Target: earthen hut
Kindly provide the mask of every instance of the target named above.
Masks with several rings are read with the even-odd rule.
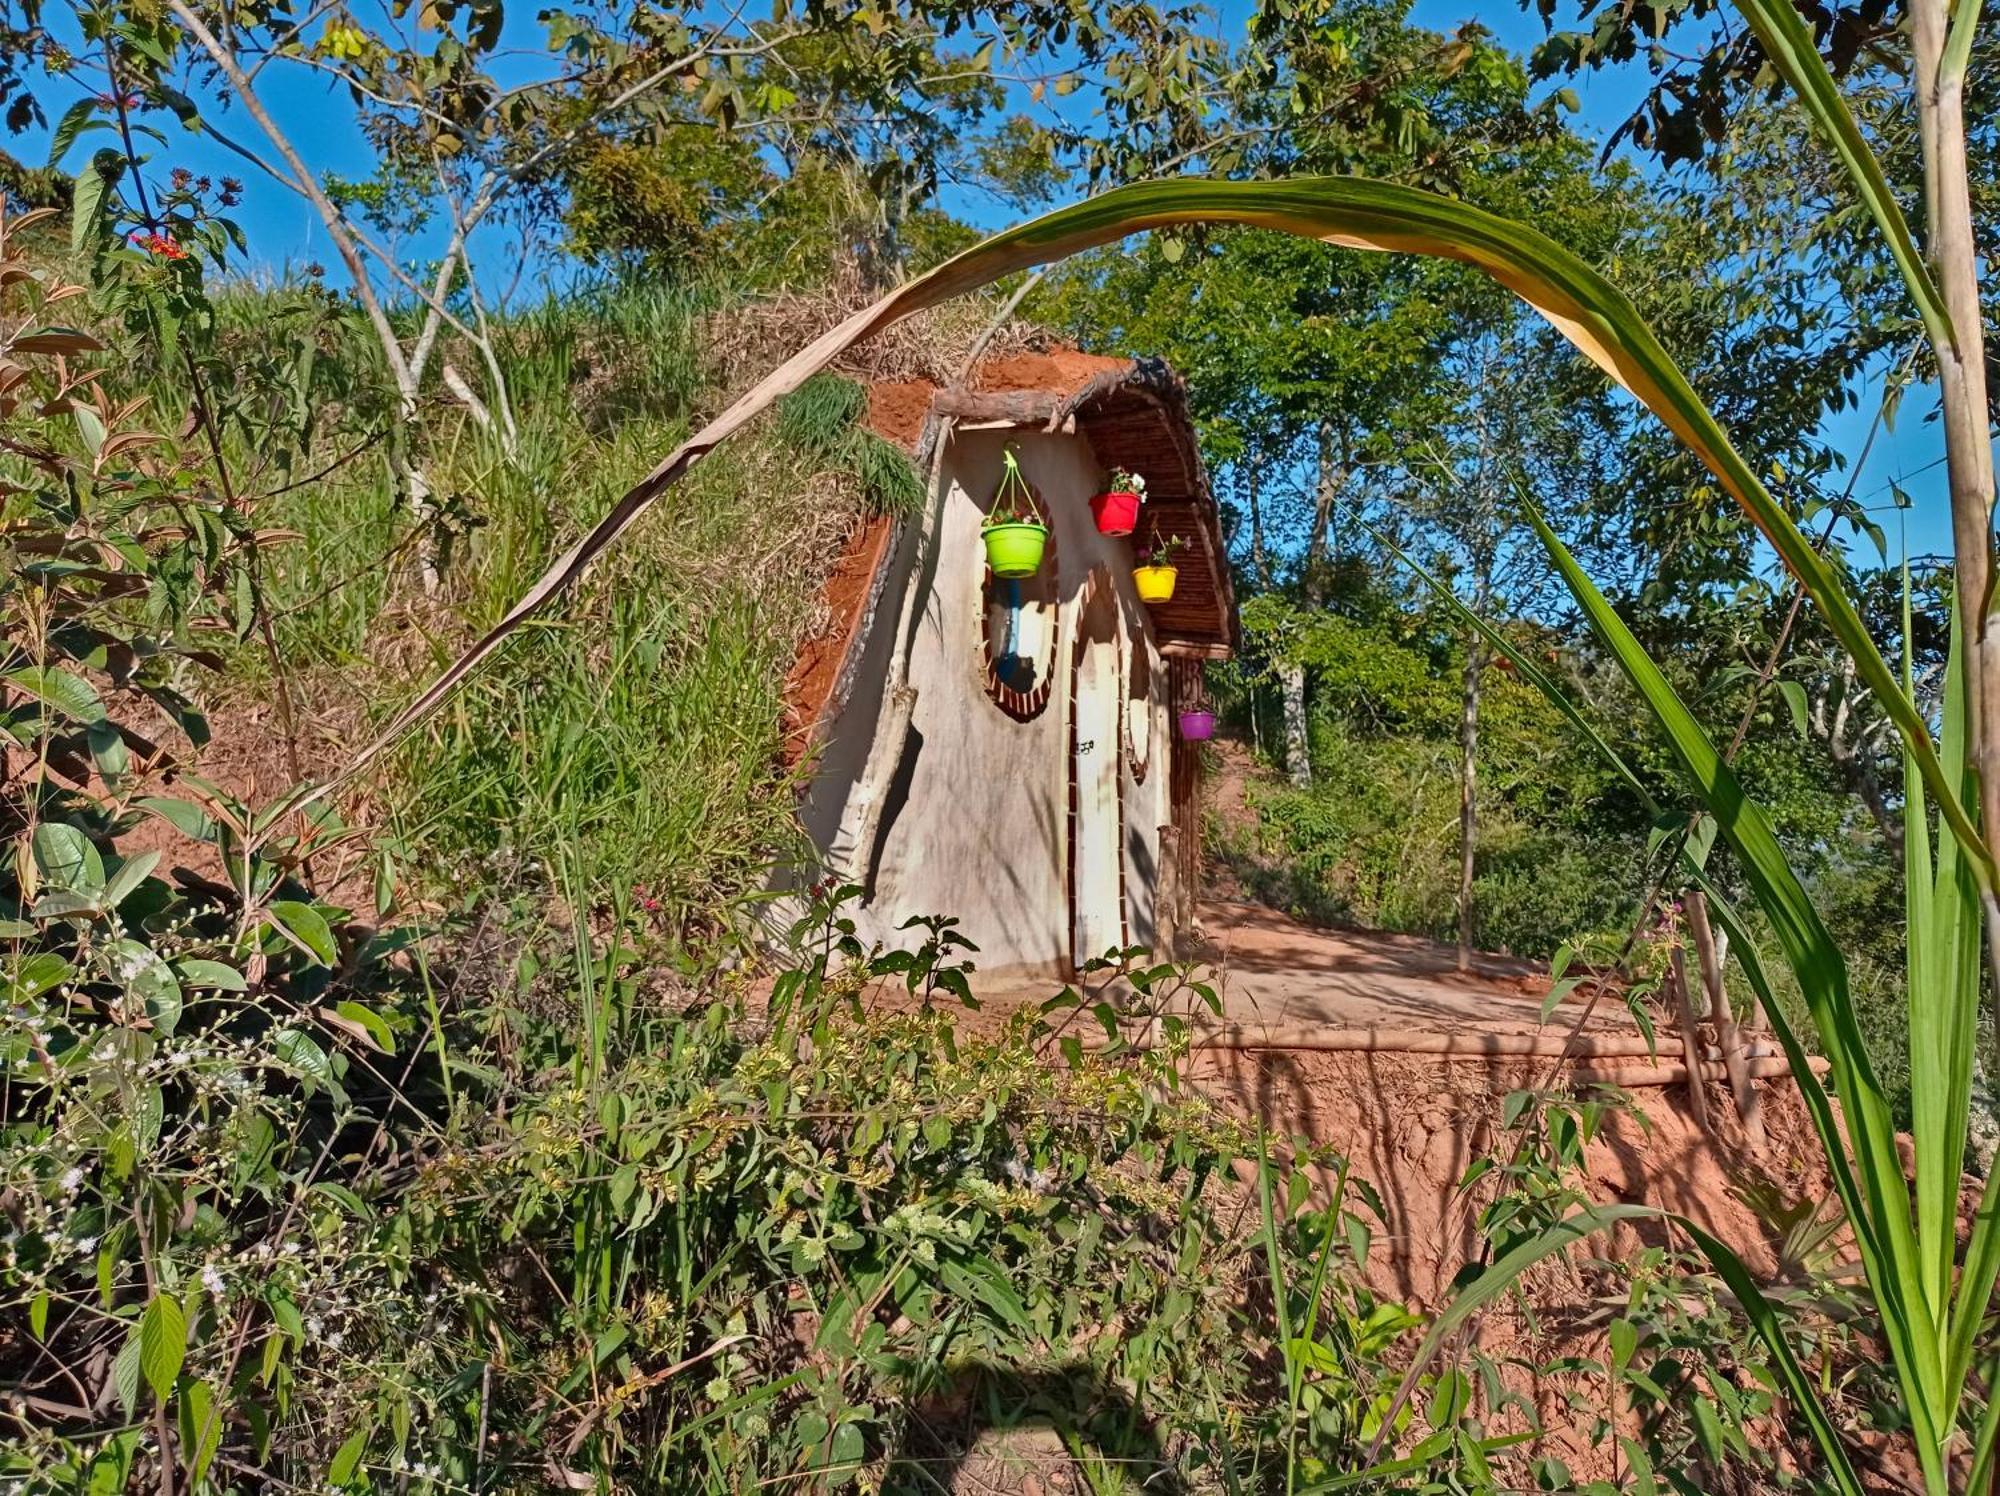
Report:
[[[1200,746],[1180,736],[1178,714],[1202,705],[1202,664],[1233,652],[1238,630],[1221,528],[1179,379],[1164,363],[1056,352],[986,362],[961,386],[885,382],[871,388],[869,425],[910,452],[926,481],[926,514],[871,522],[852,538],[827,587],[827,625],[803,652],[787,686],[792,753],[811,762],[802,820],[828,871],[867,889],[858,917],[863,938],[890,941],[912,915],[951,913],[980,948],[981,970],[1064,976],[1116,946],[1161,944],[1186,920],[1198,869]],[[1051,529],[1039,574],[1009,581],[988,569],[980,532],[1011,446]],[[1089,503],[1118,468],[1143,476],[1148,496],[1132,537],[1100,534]],[[1142,603],[1134,584],[1135,548],[1157,537],[1179,539],[1173,598]]]

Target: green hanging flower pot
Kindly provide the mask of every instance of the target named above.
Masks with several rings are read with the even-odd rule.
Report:
[[[981,530],[988,564],[996,577],[1021,578],[1035,575],[1043,564],[1049,532],[1033,493],[1019,467],[1016,454],[1010,446],[1003,454],[1003,476]]]

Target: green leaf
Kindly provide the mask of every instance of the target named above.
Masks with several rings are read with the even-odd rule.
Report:
[[[42,951],[22,958],[8,975],[8,997],[11,1002],[20,1003],[26,1002],[54,988],[71,976],[73,969],[68,960],[53,952]]]
[[[92,457],[96,458],[103,448],[107,435],[103,421],[96,411],[87,405],[79,402],[71,404],[70,412],[80,438]]]
[[[95,896],[103,888],[105,875],[101,856],[90,838],[79,828],[61,822],[47,822],[37,828],[33,840],[34,859],[43,878],[57,887]]]
[[[111,1368],[111,1384],[120,1401],[124,1416],[128,1421],[135,1415],[141,1383],[141,1365],[142,1343],[140,1334],[136,1328],[127,1338]]]
[[[125,859],[111,876],[98,900],[99,907],[106,910],[114,910],[129,897],[152,872],[162,859],[161,851],[154,850],[140,853]]]
[[[182,1456],[188,1466],[189,1485],[198,1487],[219,1448],[225,1421],[212,1389],[203,1381],[195,1379],[190,1381],[180,1397],[179,1423],[183,1449]]]
[[[96,896],[68,890],[56,890],[39,897],[30,910],[31,915],[37,920],[49,920],[79,915],[95,915],[99,912]]]
[[[1808,734],[1809,727],[1809,707],[1807,695],[1803,686],[1795,681],[1781,680],[1776,683],[1776,688],[1790,709],[1796,730],[1802,737]]]
[[[312,905],[293,900],[276,900],[267,908],[266,920],[291,942],[310,954],[319,965],[330,968],[338,962],[338,948],[330,926]]]
[[[49,152],[46,164],[50,168],[58,167],[63,157],[86,126],[90,124],[99,105],[95,96],[76,100],[64,114],[51,135]]]
[[[187,958],[175,963],[175,970],[183,986],[237,992],[248,991],[248,984],[244,976],[234,968],[221,962],[197,958]]]
[[[956,1296],[977,1300],[997,1314],[1010,1328],[1023,1335],[1034,1335],[1034,1328],[1026,1308],[1001,1268],[988,1257],[978,1255],[964,1265],[948,1259],[940,1260],[939,1277]]]
[[[365,1425],[354,1431],[336,1452],[328,1469],[327,1480],[332,1486],[344,1486],[352,1481],[365,1454],[372,1429]]]
[[[1621,1316],[1612,1320],[1608,1328],[1608,1341],[1612,1358],[1611,1365],[1614,1372],[1622,1372],[1630,1363],[1636,1351],[1639,1339],[1637,1330],[1630,1320]]]
[[[115,786],[130,773],[131,759],[129,749],[121,732],[107,720],[91,723],[87,729],[87,741],[97,768],[108,784]]]
[[[389,1024],[378,1012],[356,1001],[344,1000],[336,1005],[335,1012],[341,1017],[360,1026],[380,1049],[389,1054],[395,1053],[395,1035]]]
[[[95,690],[83,679],[57,666],[29,666],[9,672],[4,677],[5,682],[70,720],[85,726],[102,722],[105,718],[105,709]]]
[[[831,1473],[837,1475],[861,1464],[865,1454],[865,1445],[861,1429],[855,1423],[843,1423],[833,1431],[829,1448]]]
[[[163,1033],[171,1034],[178,1023],[183,1004],[181,990],[172,970],[159,954],[141,941],[122,937],[105,946],[105,960],[124,987],[142,999],[155,1026]]]
[[[138,1341],[140,1371],[157,1400],[164,1402],[171,1392],[185,1359],[187,1327],[182,1307],[172,1295],[157,1293],[148,1304],[141,1319]]]
[[[217,829],[217,823],[198,806],[183,800],[166,797],[143,797],[135,802],[137,806],[161,817],[192,839],[207,842],[213,840]]]
[[[334,1078],[331,1062],[326,1053],[313,1039],[296,1029],[287,1028],[277,1032],[272,1039],[273,1050],[282,1063],[300,1075],[308,1084],[309,1090],[313,1085],[332,1086]]]
[[[72,195],[71,250],[78,255],[93,249],[100,235],[103,205],[111,183],[122,167],[122,159],[115,151],[101,151],[94,154],[92,162],[77,172]],[[107,166],[112,174],[107,176]]]

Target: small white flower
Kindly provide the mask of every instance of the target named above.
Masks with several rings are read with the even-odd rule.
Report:
[[[75,1249],[80,1253],[88,1253],[95,1249],[98,1239],[95,1235],[87,1235],[75,1239]]]
[[[217,1298],[224,1297],[225,1285],[222,1275],[217,1267],[212,1263],[204,1266],[200,1274],[200,1279],[204,1287],[211,1296]]]
[[[65,1194],[73,1194],[80,1188],[85,1178],[84,1171],[79,1167],[71,1167],[62,1177],[60,1183],[62,1189]]]

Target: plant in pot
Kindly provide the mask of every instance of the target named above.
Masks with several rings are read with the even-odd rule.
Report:
[[[1091,500],[1091,510],[1099,532],[1107,536],[1120,537],[1133,534],[1146,493],[1146,481],[1143,476],[1124,469],[1114,469],[1108,478],[1106,489]]]
[[[1156,525],[1148,541],[1138,552],[1140,563],[1134,570],[1133,575],[1139,598],[1149,604],[1166,602],[1173,597],[1178,571],[1172,559],[1186,544],[1185,538],[1175,535],[1162,537]]]
[[[995,497],[982,525],[982,537],[990,569],[998,577],[1025,577],[1035,575],[1042,563],[1049,534],[1038,501],[1021,471],[1014,448],[1008,447],[1003,454],[1003,475]]]
[[[1213,737],[1217,721],[1215,712],[1204,703],[1198,703],[1179,712],[1178,723],[1180,736],[1187,741],[1205,741]]]

